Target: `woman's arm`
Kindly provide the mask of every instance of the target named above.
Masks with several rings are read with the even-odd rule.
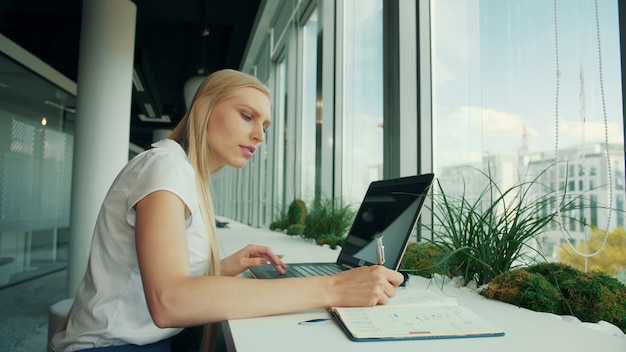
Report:
[[[387,303],[389,298],[395,296],[395,289],[403,280],[403,275],[380,266],[375,266],[353,269],[332,277],[319,277],[270,280],[256,280],[231,277],[191,276],[188,263],[188,254],[185,233],[185,218],[187,210],[182,200],[171,192],[157,191],[147,196],[136,205],[136,247],[143,284],[149,310],[156,325],[160,327],[185,327],[229,319],[253,317],[333,306],[370,306]]]

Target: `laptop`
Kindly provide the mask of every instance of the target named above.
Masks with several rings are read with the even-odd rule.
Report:
[[[375,181],[370,184],[349,231],[336,261],[328,263],[289,263],[285,274],[279,274],[272,265],[257,266],[249,269],[253,277],[259,279],[266,279],[286,277],[321,276],[333,275],[342,271],[351,269],[356,267],[379,264],[380,250],[384,250],[384,266],[394,270],[398,270],[402,257],[433,181],[434,175],[430,173],[420,175]],[[382,240],[382,246],[376,244]]]

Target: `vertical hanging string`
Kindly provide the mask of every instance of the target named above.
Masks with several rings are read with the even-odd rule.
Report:
[[[597,253],[599,253],[604,247],[607,242],[613,204],[613,183],[612,168],[610,156],[608,130],[608,121],[606,107],[604,86],[603,77],[603,65],[599,17],[599,5],[598,0],[595,0],[595,14],[596,34],[598,57],[598,69],[601,98],[603,116],[605,145],[604,151],[606,160],[608,183],[608,206],[607,225],[605,231],[605,235],[601,246]]]
[[[608,237],[611,218],[611,213],[613,193],[612,191],[613,185],[610,159],[608,135],[608,123],[606,111],[604,88],[603,81],[602,54],[600,37],[599,14],[598,0],[595,0],[595,13],[596,35],[599,65],[598,65],[604,128],[604,149],[607,164],[608,184],[608,197],[609,203],[608,207],[607,224],[602,243],[598,249],[592,253],[583,253],[576,249],[572,242],[572,238],[570,234],[564,227],[560,210],[559,197],[559,169],[558,165],[559,155],[559,105],[560,83],[559,43],[558,38],[558,0],[554,0],[555,51],[556,77],[555,112],[555,163],[556,167],[555,174],[556,192],[555,190],[557,204],[556,209],[556,218],[561,230],[565,235],[568,246],[577,254],[586,258],[595,256],[604,250]],[[587,225],[583,222],[583,226]]]
[[[560,84],[560,72],[559,51],[558,28],[558,0],[554,0],[554,24],[555,58],[555,70],[556,68],[555,77],[556,80],[555,85],[555,149],[554,153],[555,157],[555,164],[556,198],[557,204],[556,209],[558,221],[562,228],[558,190],[559,192],[559,169],[558,165],[559,155],[558,146],[559,148],[559,106]]]
[[[585,91],[584,68],[582,64],[580,64],[579,73],[579,105],[580,123],[581,145],[586,146],[586,135],[585,131],[586,127],[586,108],[585,104],[586,100]],[[586,254],[589,250],[588,245],[588,241],[590,237],[590,231],[587,231],[587,227],[583,225],[582,231],[584,236],[584,246],[583,250]],[[582,152],[580,156],[581,168],[582,176],[587,175],[586,164],[586,153]],[[589,257],[583,257],[584,261],[584,272],[588,272],[589,262]],[[582,224],[586,224],[586,219],[583,215]]]

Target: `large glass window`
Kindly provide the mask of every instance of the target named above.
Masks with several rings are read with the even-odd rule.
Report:
[[[276,66],[276,70],[275,109],[274,120],[276,135],[274,142],[275,163],[276,169],[273,170],[275,181],[274,205],[279,206],[286,204],[285,193],[286,181],[286,169],[284,166],[287,162],[285,157],[288,144],[287,107],[287,76],[286,72],[287,68],[286,60],[281,60]]]
[[[349,0],[344,2],[343,47],[343,113],[341,117],[342,123],[341,164],[342,196],[347,203],[360,202],[370,182],[374,180],[382,179],[383,152],[383,77],[382,0]]]
[[[583,209],[559,215],[569,219],[561,226],[555,226],[537,241],[538,247],[549,260],[574,263],[585,254],[598,254],[581,260],[580,268],[604,269],[601,263],[611,261],[601,257],[613,252],[605,249],[616,245],[610,238],[626,236],[621,226],[624,218],[606,208],[623,210],[624,152],[618,8],[616,0],[526,1],[502,0],[439,0],[431,2],[432,33],[434,149],[435,170],[445,190],[465,190],[467,198],[485,189],[484,176],[470,170],[483,170],[504,188],[536,177],[549,190],[584,199]],[[593,239],[609,238],[602,253],[602,242]],[[608,273],[618,275],[626,269],[622,268]],[[546,211],[556,211],[554,206]]]
[[[318,64],[318,34],[319,30],[317,9],[315,10],[307,20],[302,32],[302,63],[303,67],[302,72],[303,76],[302,85],[302,104],[301,153],[300,157],[301,177],[301,193],[300,197],[305,200],[313,200],[315,195],[316,180],[316,160],[317,152],[316,137],[318,133],[317,112],[317,105],[318,97],[317,86]]]

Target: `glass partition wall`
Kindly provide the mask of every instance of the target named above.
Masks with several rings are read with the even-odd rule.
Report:
[[[13,284],[66,267],[67,258],[73,147],[73,125],[75,114],[75,96],[20,64],[4,54],[0,54],[0,131],[0,287]]]

